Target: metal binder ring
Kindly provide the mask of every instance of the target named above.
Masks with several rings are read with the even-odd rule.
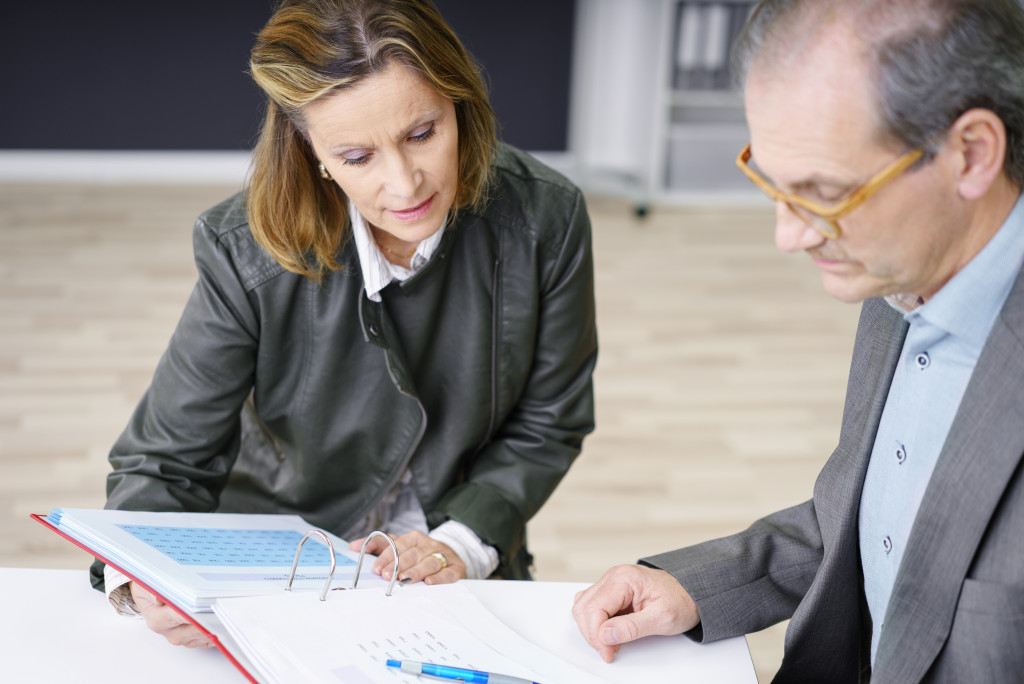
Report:
[[[316,535],[322,538],[328,547],[331,561],[330,566],[330,570],[323,588],[320,595],[320,600],[325,601],[335,569],[336,563],[336,557],[333,545],[327,535],[323,532],[319,530],[311,530],[302,538],[297,547],[287,585],[285,591],[291,591],[292,585],[303,545],[311,536]],[[357,577],[358,575],[358,566],[357,568]]]
[[[383,537],[387,540],[391,547],[395,558],[395,566],[386,594],[390,597],[399,573],[399,556],[396,545],[389,535],[381,531],[377,530],[370,533],[365,539],[359,554],[352,586],[352,590],[356,588],[367,543],[373,538],[379,536]]]

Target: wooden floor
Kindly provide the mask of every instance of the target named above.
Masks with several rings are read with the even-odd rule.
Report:
[[[807,257],[779,255],[773,247],[770,210],[657,210],[638,222],[627,203],[593,196],[589,200],[594,228],[600,350],[596,381],[598,427],[572,471],[529,528],[537,579],[591,581],[612,565],[742,529],[758,516],[809,498],[815,476],[836,442],[857,309],[829,299]],[[193,216],[234,190],[223,186],[183,187],[0,184],[0,566],[84,568],[89,558],[27,517],[57,507],[99,507],[103,505],[106,453],[147,384],[195,279],[190,237]],[[748,637],[760,681],[768,682],[781,660],[783,624]]]

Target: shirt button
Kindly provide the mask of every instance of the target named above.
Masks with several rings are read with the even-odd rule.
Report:
[[[930,358],[927,352],[922,352],[916,356],[915,361],[917,366],[920,370],[924,370],[930,366]]]
[[[887,556],[891,552],[892,548],[892,544],[890,536],[885,536],[882,541],[882,546],[885,553]]]
[[[901,444],[899,444],[895,452],[896,458],[899,465],[902,465],[905,461],[907,457],[907,453],[905,447]]]
[[[368,328],[371,335],[375,337],[379,335],[379,330],[377,325],[371,323]]]

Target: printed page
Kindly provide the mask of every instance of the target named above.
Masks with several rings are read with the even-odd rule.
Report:
[[[470,592],[457,584],[440,587],[403,587],[388,598],[383,592],[333,591],[323,603],[314,593],[221,599],[213,609],[240,647],[246,652],[266,681],[366,684],[422,684],[422,679],[385,666],[387,660],[412,660],[510,675],[545,684],[563,683],[598,684],[603,681],[521,638],[495,618]]]

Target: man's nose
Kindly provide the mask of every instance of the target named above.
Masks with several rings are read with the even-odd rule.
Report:
[[[778,249],[787,253],[803,251],[819,246],[825,242],[826,238],[811,225],[793,211],[785,201],[775,201],[776,216],[775,243]]]

